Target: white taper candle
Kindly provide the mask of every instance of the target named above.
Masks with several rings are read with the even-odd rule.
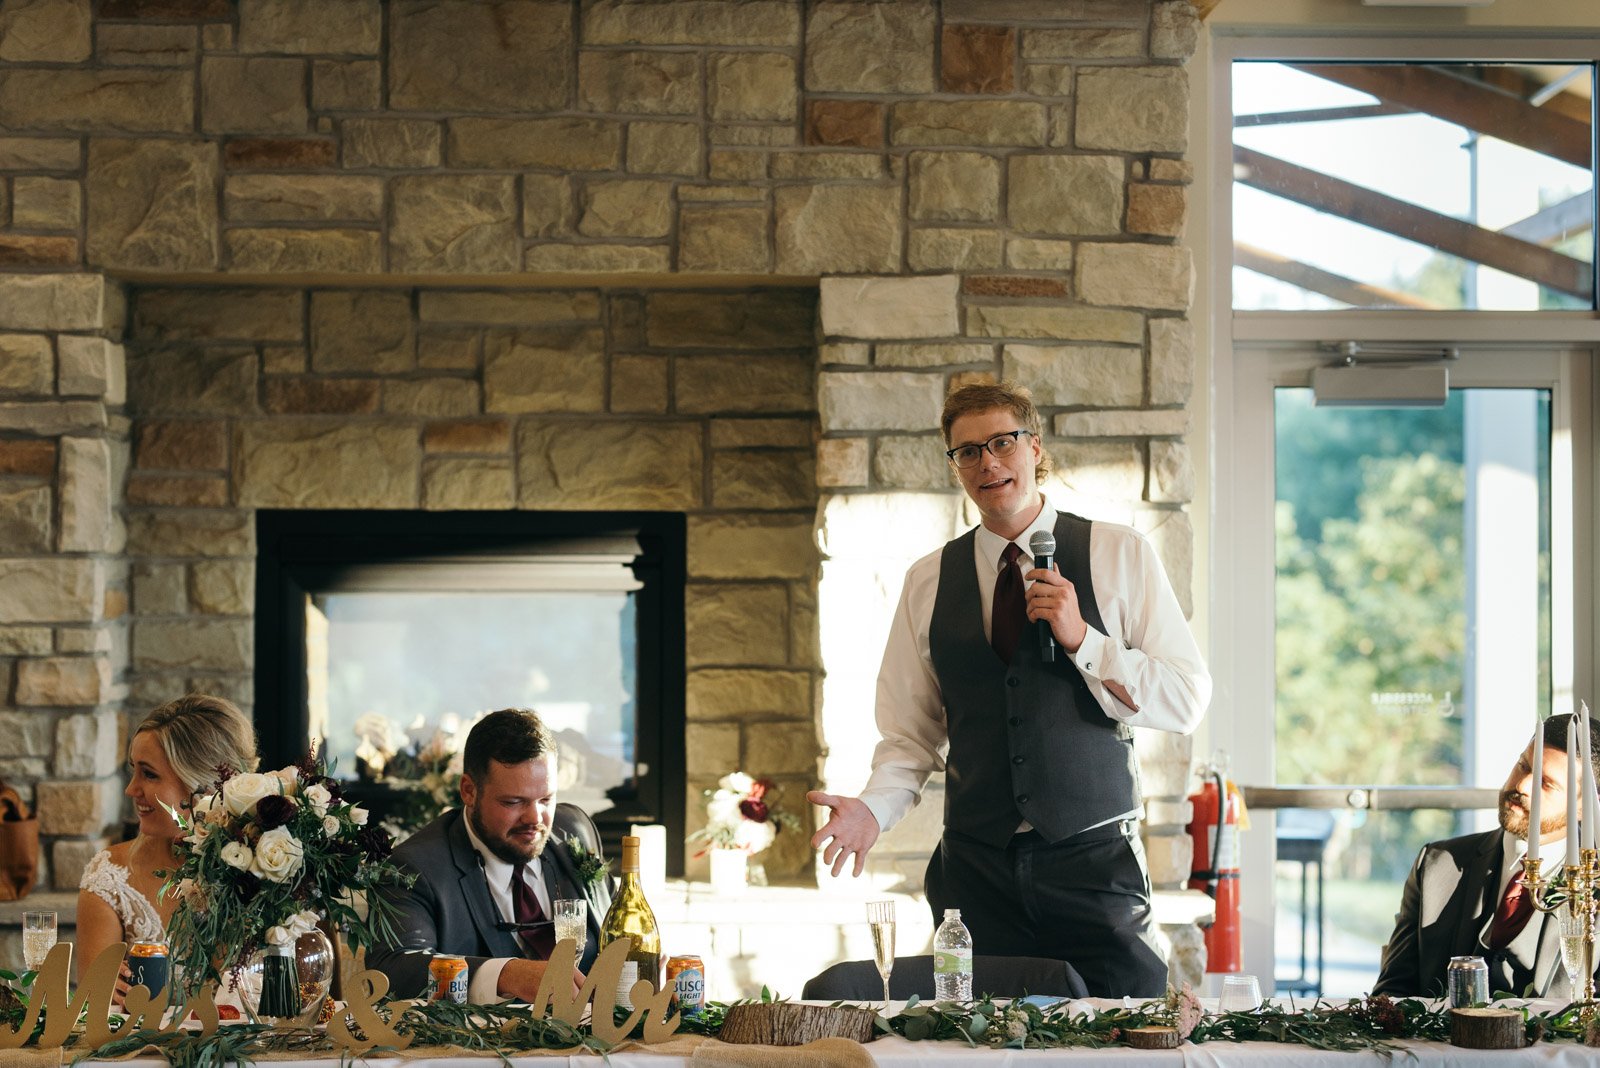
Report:
[[[1579,861],[1578,829],[1577,825],[1578,793],[1581,789],[1577,757],[1577,742],[1578,720],[1574,716],[1569,725],[1567,744],[1566,833],[1566,865],[1576,867]]]
[[[1590,716],[1586,703],[1582,703],[1579,730],[1579,749],[1581,762],[1582,804],[1583,813],[1581,817],[1582,827],[1581,847],[1587,849],[1596,849],[1596,815],[1596,789],[1591,749]]]
[[[1536,710],[1536,728],[1532,746],[1532,757],[1528,812],[1529,828],[1527,840],[1528,844],[1528,856],[1537,857],[1541,837],[1542,793],[1544,749],[1542,726],[1542,722]]]

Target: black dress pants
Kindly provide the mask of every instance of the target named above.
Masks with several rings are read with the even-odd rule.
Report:
[[[958,908],[972,936],[975,954],[1053,958],[1071,963],[1082,976],[1091,996],[1153,998],[1166,992],[1167,967],[1155,940],[1147,869],[1136,822],[1129,820],[1085,831],[1052,845],[1035,831],[1014,835],[1003,849],[947,830],[926,871],[926,893],[937,926],[946,908]]]

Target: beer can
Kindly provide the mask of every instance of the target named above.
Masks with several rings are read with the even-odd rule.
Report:
[[[430,964],[430,972],[432,979],[429,1000],[433,1002],[451,1002],[464,1005],[468,999],[469,968],[465,957],[460,955],[434,954]]]
[[[1488,980],[1488,969],[1484,958],[1476,956],[1455,956],[1450,959],[1447,972],[1448,980],[1448,1000],[1450,1008],[1464,1008],[1487,1003],[1489,999]]]
[[[131,944],[127,953],[126,962],[132,975],[129,986],[142,986],[148,989],[152,997],[158,996],[168,983],[170,967],[167,943],[157,941],[136,941]]]
[[[675,1006],[686,1015],[694,1016],[703,1013],[706,999],[705,967],[701,958],[696,955],[678,955],[668,959],[663,980],[664,984],[671,984],[674,992],[673,999]]]

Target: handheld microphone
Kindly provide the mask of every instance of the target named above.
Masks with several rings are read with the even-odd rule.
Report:
[[[1056,549],[1056,544],[1052,533],[1042,530],[1034,533],[1029,542],[1029,549],[1036,569],[1050,570]],[[1037,620],[1036,624],[1040,641],[1041,659],[1045,662],[1053,662],[1055,658],[1056,643],[1049,622],[1045,620]]]

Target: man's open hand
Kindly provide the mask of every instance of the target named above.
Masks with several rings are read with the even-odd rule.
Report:
[[[862,801],[854,797],[842,797],[812,790],[807,795],[807,800],[813,804],[830,808],[830,818],[811,840],[814,849],[824,849],[823,858],[825,864],[831,865],[833,877],[839,875],[852,854],[855,858],[853,876],[858,877],[863,873],[867,853],[877,840],[880,830],[877,819]]]

